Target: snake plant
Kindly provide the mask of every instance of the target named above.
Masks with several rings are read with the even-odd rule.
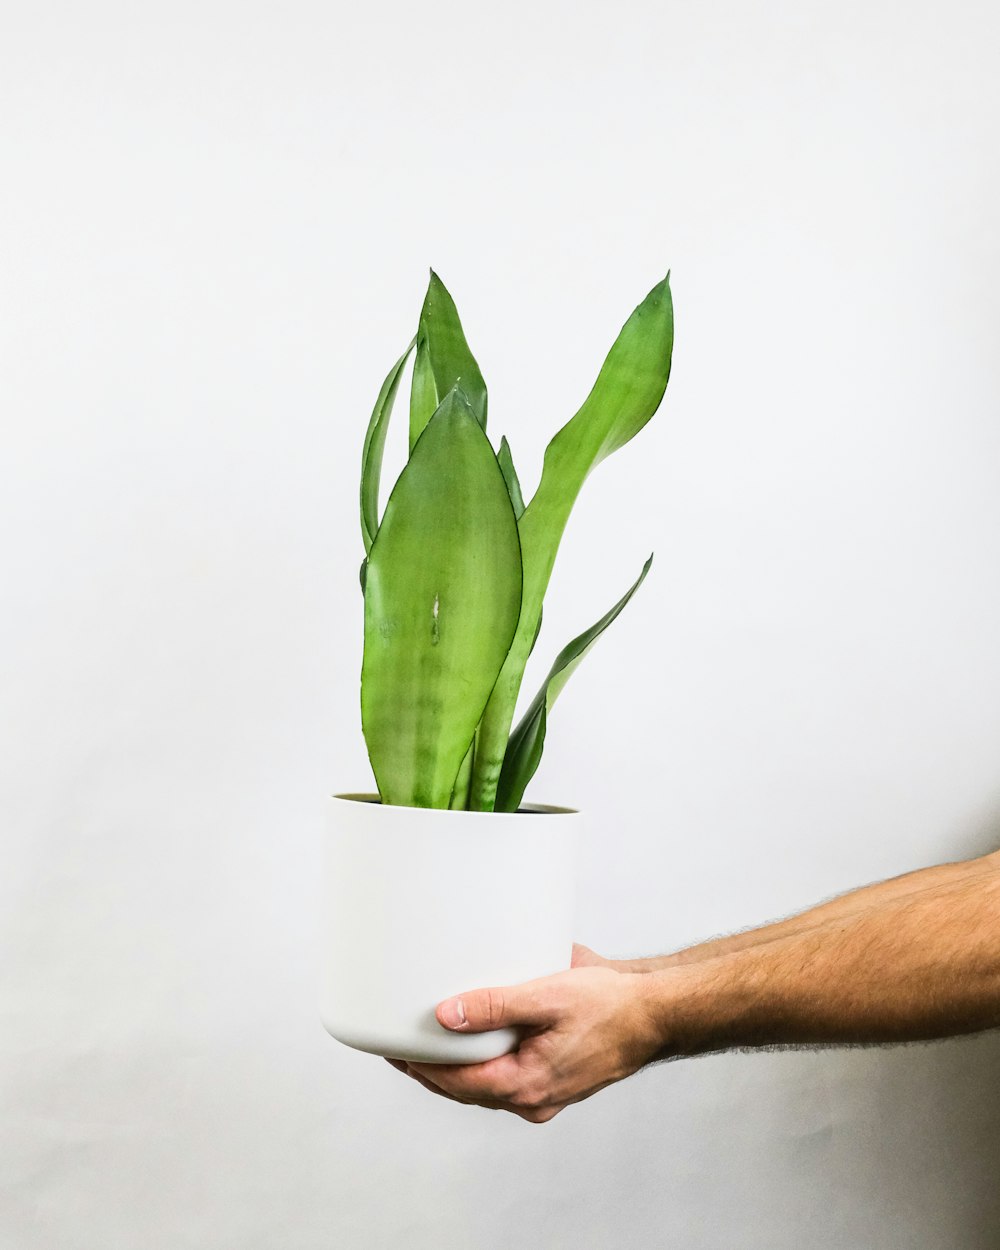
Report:
[[[629,318],[612,347],[584,404],[548,443],[536,492],[526,505],[506,437],[495,451],[487,435],[487,390],[450,294],[432,271],[414,339],[386,376],[374,408],[363,445],[360,505],[363,542],[364,647],[361,680],[362,728],[383,804],[515,812],[542,756],[549,714],[566,681],[643,582],[652,561],[651,555],[634,583],[608,612],[559,652],[543,684],[512,733],[511,727],[525,666],[539,634],[544,597],[567,519],[586,477],[600,461],[630,440],[657,411],[669,378],[674,322],[668,276],[654,287]],[[379,486],[387,427],[404,368],[413,355],[409,416],[409,456],[379,517]]]

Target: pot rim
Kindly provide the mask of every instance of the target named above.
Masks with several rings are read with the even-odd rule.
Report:
[[[349,792],[351,793],[336,793],[329,796],[335,800],[361,802],[381,807],[388,812],[432,812],[467,817],[485,817],[494,818],[533,814],[552,815],[579,815],[579,809],[562,806],[534,803],[523,803],[516,812],[486,812],[466,809],[432,808],[382,804],[379,793]]]

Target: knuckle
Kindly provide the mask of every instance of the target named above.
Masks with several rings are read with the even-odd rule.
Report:
[[[558,1113],[556,1109],[540,1107],[538,1108],[520,1110],[519,1115],[526,1121],[533,1124],[540,1124],[548,1122]]]
[[[497,1028],[504,1017],[504,1000],[503,991],[499,989],[493,989],[487,992],[484,1005],[485,1021],[488,1028]]]
[[[544,1107],[546,1100],[545,1092],[539,1088],[532,1085],[528,1085],[517,1090],[511,1100],[517,1106],[523,1109],[534,1112]]]

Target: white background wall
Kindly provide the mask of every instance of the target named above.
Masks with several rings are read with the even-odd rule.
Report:
[[[1000,160],[1000,16],[992,3],[557,3],[0,5],[0,318],[2,322],[0,857],[0,1244],[13,1250],[320,1250],[682,1247],[686,1250],[986,1250],[1000,1243],[998,1038],[899,1050],[721,1057],[654,1068],[542,1126],[433,1098],[379,1061],[339,1047],[320,1030],[313,999],[317,858],[325,794],[371,784],[357,710],[362,618],[356,492],[362,434],[381,376],[412,333],[429,263],[452,287],[491,389],[491,430],[508,433],[527,488],[536,482],[545,442],[583,398],[620,323],[669,265],[678,313],[675,370],[665,406],[647,429],[587,481],[551,584],[537,666],[609,606],[656,550],[644,589],[563,695],[531,796],[589,810],[578,937],[608,954],[649,953],[785,913],[855,884],[1000,844]]]

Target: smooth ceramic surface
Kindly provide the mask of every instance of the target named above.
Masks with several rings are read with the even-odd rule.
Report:
[[[447,1030],[434,1017],[437,1002],[466,990],[514,984],[567,969],[571,960],[581,814],[571,809],[525,804],[518,813],[490,813],[383,806],[376,795],[334,795],[329,804],[325,851],[323,948],[321,963],[320,1013],[326,1031],[344,1044],[374,1054],[420,1062],[479,1063],[515,1049],[520,1039],[515,1029],[464,1035]]]

